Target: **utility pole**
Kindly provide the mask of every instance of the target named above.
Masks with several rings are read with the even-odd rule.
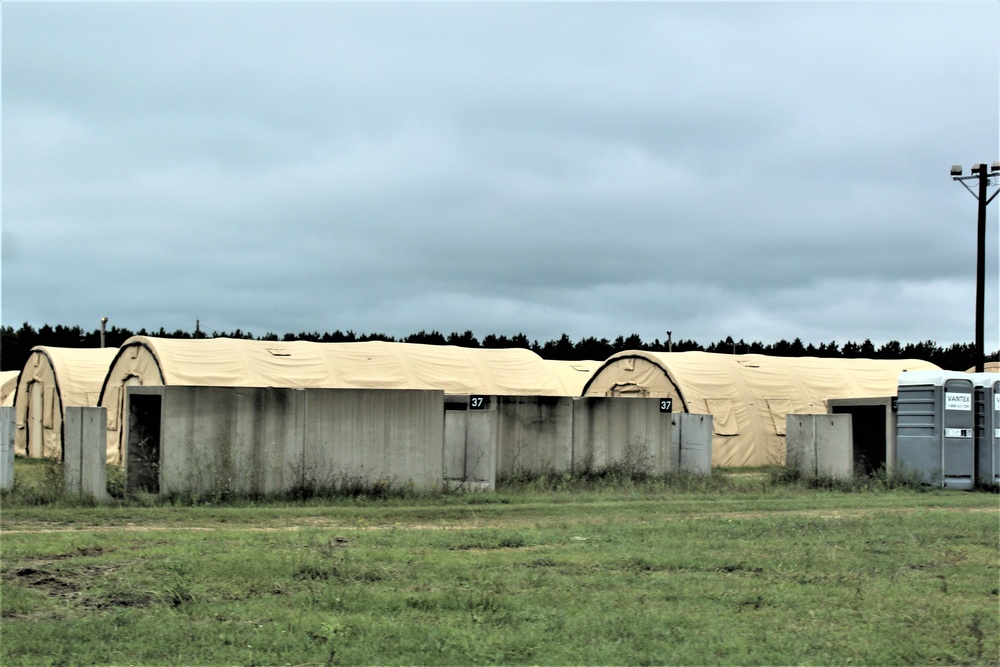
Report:
[[[101,322],[100,331],[100,347],[103,348],[105,347],[105,340],[106,324],[109,318],[105,317],[101,317],[100,322]]]
[[[975,370],[980,373],[984,370],[985,271],[986,239],[986,210],[988,205],[996,196],[1000,189],[987,197],[987,191],[991,183],[989,179],[991,175],[996,176],[1000,170],[1000,161],[994,161],[988,173],[986,163],[976,163],[970,170],[970,176],[962,176],[962,168],[959,164],[951,166],[951,175],[954,180],[960,182],[978,201],[977,265],[976,286],[977,284],[976,311]],[[973,191],[965,181],[978,181],[978,191]]]
[[[671,331],[667,331],[668,352],[672,352],[672,333]]]

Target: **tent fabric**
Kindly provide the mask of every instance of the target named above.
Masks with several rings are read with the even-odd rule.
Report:
[[[110,367],[101,390],[100,404],[108,409],[108,462],[122,462],[121,427],[125,385],[170,385],[319,388],[435,389],[451,394],[579,396],[579,381],[564,385],[564,374],[527,349],[486,349],[385,342],[318,343],[305,341],[277,342],[221,338],[205,339],[171,339],[136,336],[126,339]]]
[[[994,361],[990,362],[985,362],[983,372],[990,373],[1000,373],[1000,361]],[[975,365],[966,371],[968,373],[975,373],[976,371]]]
[[[578,361],[546,360],[544,362],[558,377],[571,396],[579,396],[595,371],[600,367],[602,362],[591,360]]]
[[[14,399],[15,415],[15,453],[26,456],[50,458],[61,458],[63,449],[63,421],[66,406],[94,406],[98,404],[99,393],[109,367],[117,352],[117,348],[65,348],[36,346],[31,349],[24,367],[19,375]]]
[[[625,351],[612,356],[595,372],[580,395],[587,396],[618,396],[674,398],[674,412],[711,414],[713,418],[713,465],[743,467],[784,464],[786,449],[784,439],[786,414],[824,414],[827,399],[896,396],[899,375],[907,371],[939,369],[936,365],[920,360],[833,359],[809,357],[774,357],[762,355],[730,355],[700,352],[660,353],[640,351]]]
[[[0,371],[0,407],[9,407],[14,405],[14,398],[16,391],[19,371]]]

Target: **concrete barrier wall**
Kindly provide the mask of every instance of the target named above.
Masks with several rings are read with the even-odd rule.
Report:
[[[816,476],[815,425],[815,415],[804,415],[788,414],[786,418],[786,465],[802,474],[812,476]]]
[[[660,399],[586,397],[576,399],[574,413],[572,470],[577,472],[589,469],[600,469],[615,464],[641,468],[652,474],[661,474],[679,470],[679,447],[673,445],[672,430],[672,413],[660,411]]]
[[[451,486],[464,486],[478,490],[494,490],[497,475],[508,475],[520,472],[568,471],[572,467],[574,398],[568,397],[523,396],[449,395],[446,399],[444,454],[446,476]]]
[[[854,474],[854,465],[852,427],[852,415],[846,414],[804,415],[790,414],[786,416],[786,464],[806,475],[842,479],[851,479]]]
[[[712,463],[713,416],[704,414],[676,413],[673,417],[672,448],[678,452],[679,458],[678,471],[696,474],[711,474]]]
[[[14,483],[14,471],[15,437],[16,430],[15,421],[15,408],[10,406],[0,407],[0,491],[9,491],[13,489]]]
[[[468,435],[468,397],[458,397],[446,396],[445,400],[443,432],[444,441],[443,454],[443,474],[446,481],[463,482],[466,478],[466,450]]]
[[[712,419],[710,415],[698,415],[661,413],[659,400],[603,397],[579,398],[469,396],[449,396],[445,398],[444,454],[446,478],[450,486],[461,488],[494,489],[496,476],[521,472],[578,472],[621,464],[642,467],[655,474],[679,470],[708,474],[711,468]]]
[[[128,387],[129,414],[126,474],[129,491],[143,488],[161,495],[188,493],[199,495],[216,493],[271,494],[295,489],[354,485],[363,487],[380,483],[409,484],[422,488],[439,488],[442,482],[443,393],[432,391],[195,387],[191,386]]]
[[[439,391],[393,390],[359,390],[332,389],[328,390],[304,390],[308,401],[305,417],[305,444],[304,457],[306,478],[317,475],[320,482],[353,483],[388,482],[394,484],[412,484],[421,488],[440,488],[443,478],[443,393]]]
[[[498,396],[493,398],[497,403],[497,474],[504,475],[524,471],[538,472],[570,470],[572,466],[574,439],[573,423],[574,399],[569,397],[521,396]],[[483,435],[489,431],[489,424],[482,424]]]
[[[137,490],[143,477],[131,468],[143,465],[143,460],[159,461],[158,486],[147,490],[164,495],[191,493],[197,495],[214,493],[269,494],[289,490],[304,481],[303,456],[304,439],[302,434],[305,399],[303,390],[279,389],[159,386],[160,387],[129,387],[129,434],[127,470],[130,491]],[[136,447],[137,427],[132,423],[143,395],[161,396],[159,443],[156,450],[140,455]]]
[[[63,424],[64,431],[63,450],[63,470],[64,488],[67,495],[103,502],[110,500],[107,491],[106,460],[106,407],[93,407],[66,406]]]
[[[896,446],[897,414],[894,407],[896,396],[835,399],[827,399],[828,414],[851,414],[855,469],[860,469],[867,473],[875,472],[884,465],[887,470],[896,470]]]
[[[709,415],[661,412],[659,399],[480,396],[455,396],[429,391],[192,387],[170,386],[128,387],[126,468],[127,490],[161,494],[275,494],[299,487],[312,489],[381,483],[410,484],[428,489],[447,485],[479,490],[494,490],[497,476],[517,472],[578,471],[622,465],[654,474],[683,470],[707,474],[711,469],[712,421]]]
[[[499,402],[494,396],[447,395],[445,399],[444,428],[444,474],[446,483],[451,487],[466,490],[490,491],[495,490],[500,419]]]

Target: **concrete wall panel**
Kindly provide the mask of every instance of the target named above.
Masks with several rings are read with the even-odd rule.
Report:
[[[411,483],[422,488],[440,488],[443,478],[443,444],[444,440],[443,393],[439,391],[399,390],[357,390],[331,389],[327,390],[309,390],[305,434],[305,469],[307,477],[315,475],[320,480],[334,479],[342,483],[361,479],[397,483]]]
[[[568,471],[572,468],[574,428],[573,423],[574,399],[569,397],[525,396],[498,396],[489,398],[496,401],[499,421],[497,447],[497,474],[507,474],[522,471],[544,472],[549,471]]]
[[[106,469],[106,408],[69,406],[65,408],[63,455],[63,464],[64,488],[68,495],[91,499],[101,502],[108,501]]]
[[[820,476],[836,479],[853,479],[854,471],[853,440],[852,431],[852,416],[848,414],[816,415],[816,463],[817,471]]]
[[[672,452],[676,452],[679,458],[677,469],[683,472],[698,474],[710,474],[712,465],[713,419],[711,415],[687,413],[673,413]]]
[[[15,408],[10,406],[0,407],[0,491],[10,491],[14,484],[14,467],[16,423]]]
[[[499,404],[496,396],[447,395],[445,399],[445,435],[444,450],[446,483],[453,488],[467,490],[488,491],[495,490],[500,417]]]
[[[786,465],[802,474],[816,476],[815,439],[815,415],[790,414],[786,416]]]
[[[466,479],[466,456],[468,421],[468,413],[466,409],[459,410],[446,408],[444,415],[444,440],[443,463],[444,478],[448,480],[461,481]]]
[[[235,475],[241,487],[252,489],[254,493],[271,494],[294,488],[307,480],[303,467],[303,433],[309,396],[303,389],[263,388],[265,389],[235,390],[236,396],[238,434],[236,455],[233,460]]]
[[[495,490],[498,467],[499,413],[495,411],[476,411],[468,413],[465,458],[465,480],[475,485],[476,490]]]
[[[600,469],[610,465],[623,463],[630,466],[639,466],[654,474],[662,474],[678,470],[679,450],[673,445],[672,430],[672,413],[660,411],[659,399],[587,397],[576,399],[574,419],[574,433],[573,470]]]
[[[152,466],[158,483],[153,491],[163,495],[190,493],[200,495],[217,493],[272,494],[294,489],[349,484],[367,486],[377,482],[412,483],[423,488],[439,488],[442,480],[443,405],[441,392],[421,391],[260,388],[189,387],[171,386],[129,387],[129,454],[126,472],[130,489],[139,487],[142,466]],[[156,424],[137,425],[130,422],[141,417],[142,401],[130,397],[160,397],[159,416],[148,417]],[[144,462],[138,441],[151,441],[150,434],[155,431],[157,446],[146,455],[156,461]]]
[[[854,474],[853,440],[852,433],[852,415],[846,414],[804,415],[796,414],[786,415],[786,429],[787,465],[791,466],[806,475],[842,479],[851,479]]]

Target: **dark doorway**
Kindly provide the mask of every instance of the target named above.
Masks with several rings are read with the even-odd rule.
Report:
[[[852,414],[853,459],[855,476],[869,476],[885,466],[886,462],[886,408],[882,405],[845,405],[832,407],[832,412],[836,414]]]
[[[128,399],[129,408],[128,423],[128,434],[126,468],[126,493],[144,492],[154,494],[159,494],[161,406],[161,395],[129,394]]]

